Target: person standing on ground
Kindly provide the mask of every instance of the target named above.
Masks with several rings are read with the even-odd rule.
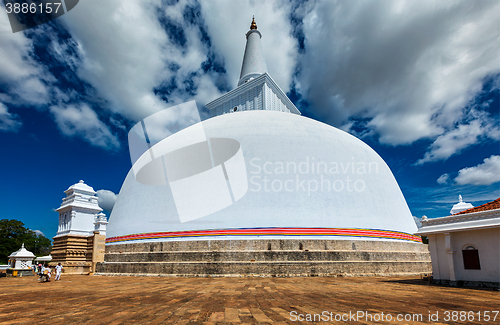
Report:
[[[60,280],[60,278],[63,267],[61,264],[62,263],[57,263],[59,264],[55,267],[56,271],[56,274],[55,281]]]

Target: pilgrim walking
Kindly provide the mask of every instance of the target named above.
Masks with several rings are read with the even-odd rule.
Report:
[[[61,264],[62,263],[57,263],[59,264],[55,267],[56,271],[55,281],[60,280],[60,278],[63,267]]]

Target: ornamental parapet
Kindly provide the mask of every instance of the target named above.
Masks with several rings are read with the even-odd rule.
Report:
[[[500,217],[500,209],[494,209],[496,210],[491,210],[475,212],[466,214],[456,215],[432,219],[422,219],[422,227],[432,226],[446,224],[465,222],[481,220],[496,218]]]

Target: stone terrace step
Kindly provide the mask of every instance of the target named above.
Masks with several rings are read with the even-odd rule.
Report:
[[[96,270],[97,274],[120,275],[134,274],[139,275],[189,276],[298,276],[369,275],[421,274],[431,272],[430,254],[427,246],[420,243],[404,242],[341,240],[315,240],[287,239],[279,240],[255,239],[251,240],[216,240],[176,241],[106,245],[105,262],[97,264]]]
[[[97,274],[110,274],[115,275],[126,274],[189,276],[282,276],[323,276],[346,275],[384,275],[429,273],[429,262],[403,262],[393,261],[371,262],[319,261],[314,262],[306,261],[289,261],[287,262],[214,262],[210,263],[202,262],[156,262],[144,263],[140,262],[120,263],[103,262],[97,265]]]
[[[205,240],[183,241],[147,242],[136,243],[128,244],[111,244],[106,245],[106,253],[141,252],[202,251],[259,251],[270,250],[274,251],[287,250],[304,250],[315,251],[319,250],[334,251],[348,250],[371,251],[394,251],[417,252],[428,252],[428,246],[420,243],[397,241],[340,240],[318,239],[305,240],[301,239],[253,239],[251,240]]]
[[[401,261],[417,261],[430,262],[430,257],[428,252],[418,252],[356,251],[286,251],[217,251],[209,252],[205,251],[147,252],[123,253],[107,253],[105,256],[105,262],[212,262],[227,262],[231,261],[236,262],[253,261],[277,262],[284,261]]]

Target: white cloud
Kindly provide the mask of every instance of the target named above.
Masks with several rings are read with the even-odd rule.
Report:
[[[0,83],[6,86],[7,94],[2,95],[2,100],[7,103],[12,103],[20,105],[41,105],[47,103],[49,99],[49,89],[46,85],[54,80],[52,76],[47,72],[45,68],[32,57],[33,48],[31,40],[26,37],[24,33],[17,33],[7,32],[10,28],[9,21],[6,16],[0,19],[0,58]]]
[[[7,108],[4,104],[0,102],[0,131],[12,131],[17,132],[21,126],[22,122],[18,120],[17,116],[9,112]]]
[[[170,55],[166,36],[155,17],[155,13],[152,5],[154,1],[139,1],[127,2],[112,0],[106,2],[89,0],[79,3],[77,7],[69,13],[62,17],[72,36],[78,52],[79,61],[71,60],[80,78],[90,83],[97,91],[100,96],[108,101],[113,112],[118,113],[134,121],[140,119],[168,106],[153,94],[153,88],[158,85],[163,77],[169,77],[165,70],[165,61]],[[59,49],[54,44],[53,49]]]
[[[159,0],[143,0],[134,2],[89,0],[81,3],[74,10],[59,19],[68,28],[71,38],[60,39],[47,25],[32,30],[36,39],[43,30],[43,36],[50,41],[46,47],[52,57],[76,72],[79,78],[88,83],[96,90],[96,97],[90,99],[103,103],[102,107],[133,121],[137,121],[162,109],[194,99],[201,106],[221,95],[218,86],[230,83],[234,86],[238,80],[245,43],[245,35],[250,25],[252,12],[256,14],[263,37],[264,50],[270,73],[282,88],[287,91],[291,82],[297,55],[295,39],[291,35],[291,27],[288,17],[292,6],[287,1],[254,3],[213,2],[209,5],[192,0],[182,0],[170,6]],[[99,146],[116,146],[108,130],[93,119],[95,132],[84,131],[92,122],[83,122],[87,127],[79,126],[72,117],[92,113],[81,106],[70,106],[70,110],[63,110],[58,102],[68,102],[69,90],[63,93],[54,85],[56,80],[43,65],[32,58],[33,42],[21,33],[0,35],[0,82],[4,79],[9,85],[8,94],[0,94],[0,99],[6,102],[42,105],[46,104],[53,105],[51,109],[62,132],[67,135],[80,136]],[[185,44],[180,45],[176,37],[171,38],[158,19],[160,9],[167,18],[185,37]],[[204,71],[202,64],[210,58],[220,61],[227,71],[227,75],[212,71]],[[168,103],[154,93],[155,89],[173,80],[175,86],[168,89]],[[202,12],[194,23],[187,20],[185,14],[188,7],[198,8]],[[200,24],[209,33],[212,49],[203,39]],[[9,28],[7,20],[2,20],[2,27]],[[71,95],[71,100],[82,99]],[[172,64],[179,68],[172,69]]]
[[[474,134],[475,125],[454,127],[464,118],[464,109],[481,90],[484,78],[500,72],[500,35],[497,31],[500,1],[480,1],[472,3],[468,1],[439,2],[431,1],[377,1],[373,2],[351,1],[317,1],[305,16],[304,25],[306,52],[301,61],[302,72],[299,77],[300,90],[313,105],[315,115],[337,126],[348,123],[350,117],[365,118],[369,120],[367,126],[378,134],[382,143],[394,145],[409,144],[419,139],[440,137],[451,138],[454,132]],[[464,140],[449,148],[457,150],[471,144]],[[453,152],[431,152],[431,157],[447,157]]]
[[[444,185],[448,183],[450,176],[450,175],[446,173],[442,175],[437,179],[437,183],[441,185]]]
[[[35,233],[40,236],[46,237],[44,233],[42,231],[38,230],[34,230]]]
[[[249,28],[252,12],[256,15],[260,30],[264,34],[262,41],[270,73],[284,91],[288,91],[297,58],[296,40],[291,36],[291,27],[288,17],[292,6],[287,2],[238,3],[221,1],[199,4],[192,0],[182,0],[171,6],[161,7],[166,3],[158,0],[126,2],[116,0],[103,2],[90,0],[79,4],[78,9],[62,17],[73,38],[72,42],[78,53],[78,59],[68,57],[65,44],[54,42],[51,46],[54,55],[74,68],[82,79],[91,84],[102,98],[106,99],[111,110],[133,121],[137,121],[165,108],[194,99],[201,106],[222,95],[217,86],[224,83],[222,78],[235,86],[238,81],[246,39],[245,34]],[[164,14],[169,23],[176,26],[178,33],[185,36],[185,44],[179,44],[179,40],[170,37],[158,19],[159,14]],[[224,64],[228,75],[203,70],[202,65],[211,55]],[[169,89],[168,104],[154,93],[154,89],[173,80],[176,87]],[[184,18],[187,8],[199,6],[201,14],[194,23]],[[205,28],[210,38],[211,48],[203,40],[200,24]],[[178,69],[170,69],[173,64]]]
[[[207,60],[208,50],[201,40],[202,36],[198,27],[183,20],[182,13],[187,5],[193,5],[194,1],[181,1],[174,6],[169,6],[165,11],[166,16],[181,28],[186,37],[186,43],[184,47],[178,45],[176,39],[170,39],[157,18],[161,1],[146,1],[126,2],[116,0],[103,3],[99,1],[89,1],[79,3],[78,14],[63,17],[76,43],[82,63],[74,63],[79,76],[91,84],[110,104],[111,110],[133,121],[137,121],[165,108],[194,99],[202,105],[220,94],[215,84],[218,76],[204,73],[200,65]],[[167,103],[154,93],[155,88],[173,79],[178,86],[171,90]],[[188,79],[196,90],[194,95],[186,89]],[[173,64],[177,66],[177,70],[168,68]]]
[[[67,27],[72,39],[58,39],[53,35],[47,34],[52,41],[47,47],[54,58],[66,64],[95,89],[97,100],[104,99],[102,107],[135,122],[160,110],[193,99],[202,105],[221,95],[218,86],[228,84],[235,86],[239,77],[245,44],[245,35],[254,14],[261,33],[264,53],[270,74],[286,93],[293,81],[310,105],[312,115],[330,124],[355,133],[356,124],[352,119],[363,118],[367,126],[358,136],[378,136],[381,143],[393,145],[410,144],[420,139],[434,140],[419,164],[445,159],[487,138],[500,139],[500,130],[489,117],[468,118],[467,109],[480,92],[485,78],[500,72],[500,37],[496,14],[500,9],[499,1],[456,1],[450,2],[418,1],[377,1],[373,2],[317,0],[303,3],[286,1],[207,1],[181,0],[167,8],[162,0],[143,0],[131,2],[86,0],[60,19]],[[0,38],[0,81],[8,83],[8,95],[0,93],[0,100],[6,103],[47,104],[61,99],[54,79],[43,66],[32,58],[33,44],[23,33],[1,33]],[[168,35],[158,18],[160,10],[185,38],[185,45]],[[215,60],[226,68],[227,74],[203,70],[202,64],[209,59]],[[153,91],[173,80],[176,87],[169,87],[168,104]],[[299,53],[298,42],[293,36],[300,28],[305,38],[305,53]],[[201,14],[194,17],[195,25],[187,19],[186,8],[199,6]],[[210,39],[211,48],[204,40],[198,24],[203,25]],[[8,28],[8,20],[1,19],[0,30]],[[88,133],[77,131],[76,136],[89,137]],[[291,24],[291,16],[299,19]]]
[[[497,182],[500,182],[500,156],[496,155],[492,155],[491,157],[484,159],[483,163],[473,167],[464,168],[459,171],[458,175],[455,179],[456,183],[460,185],[470,184],[473,185],[490,185]]]
[[[96,113],[85,103],[82,103],[78,105],[56,106],[51,106],[50,111],[53,115],[58,126],[62,133],[68,136],[78,136],[83,138],[95,146],[99,146],[105,148],[115,149],[120,147],[120,144],[116,136],[112,134],[108,127],[101,121],[99,119]]]
[[[114,192],[107,190],[101,189],[103,190],[99,190],[95,193],[98,198],[98,204],[101,208],[110,212],[111,212],[113,208],[116,201],[117,196]]]
[[[460,153],[464,149],[479,142],[484,138],[492,138],[497,140],[500,129],[493,120],[484,114],[481,115],[467,124],[461,124],[447,132],[437,137],[435,141],[429,146],[429,151],[426,152],[423,158],[419,159],[416,163],[418,165],[425,164],[423,163],[449,159],[450,156]]]
[[[483,186],[465,185],[461,185],[454,183],[447,186],[423,187],[411,187],[404,190],[408,203],[416,205],[420,205],[424,202],[425,206],[430,208],[434,205],[439,204],[444,205],[449,210],[452,206],[458,202],[458,195],[462,195],[467,201],[473,203],[483,201],[491,201],[500,197],[500,188],[496,184]],[[426,198],[423,202],[422,198]]]

